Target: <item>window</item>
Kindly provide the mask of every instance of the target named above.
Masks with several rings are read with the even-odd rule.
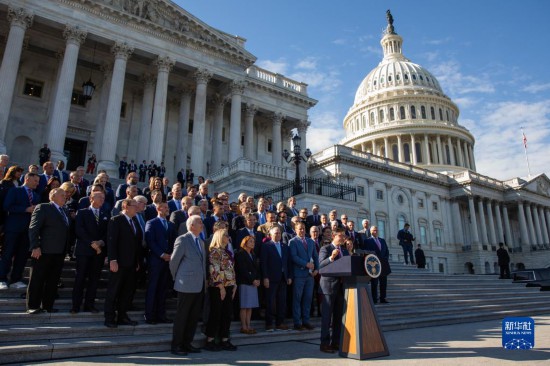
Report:
[[[424,226],[420,226],[420,240],[419,244],[424,245],[428,244],[427,243],[427,234],[426,227]]]
[[[374,112],[371,111],[370,116],[370,126],[373,126],[375,122],[375,117]]]
[[[26,79],[23,94],[29,96],[40,98],[41,98],[43,89],[44,83],[42,82],[30,79]]]
[[[244,146],[245,140],[245,136],[243,135],[245,134],[241,135],[241,146]]]
[[[435,120],[435,111],[434,107],[430,107],[431,117],[432,120]]]
[[[421,163],[423,162],[422,155],[422,151],[421,144],[418,142],[416,142],[415,145],[416,155],[417,163]]]
[[[193,133],[193,129],[194,121],[192,120],[190,120],[189,123],[188,133],[191,134]]]
[[[363,114],[362,119],[362,127],[363,129],[366,128],[367,123],[366,120],[367,122],[366,114]]]
[[[442,122],[443,121],[443,117],[442,110],[443,109],[439,108],[439,118]]]
[[[412,119],[416,119],[416,110],[415,106],[411,106],[410,109],[411,113],[411,117]]]
[[[419,75],[420,80],[423,81],[423,76],[421,75]]]
[[[449,121],[450,120],[449,116],[449,112],[450,111],[446,110],[446,120]]]
[[[224,126],[222,129],[222,142],[225,142],[226,140],[226,129]]]
[[[365,194],[364,187],[362,186],[357,186],[357,195],[360,196],[364,196]]]
[[[121,109],[120,116],[121,118],[125,118],[126,117],[126,113],[127,103],[125,102],[124,101],[121,105]]]
[[[406,222],[406,219],[404,215],[398,215],[397,222],[398,228],[403,228]]]
[[[444,273],[445,271],[444,267],[444,263],[439,263],[438,266],[439,273]]]
[[[380,238],[384,238],[386,237],[385,232],[385,220],[381,219],[379,219],[377,220],[378,234]]]
[[[401,106],[400,109],[400,119],[402,119],[402,120],[406,118],[405,114],[405,110],[404,106]]]
[[[438,202],[432,202],[432,207],[433,211],[438,211]]]
[[[392,81],[392,77],[390,74],[388,77],[388,82],[391,82]]]
[[[426,115],[426,111],[425,106],[421,106],[421,113],[422,119],[426,119],[427,118]]]
[[[82,93],[82,92],[75,90],[74,89],[72,95],[71,100],[71,104],[73,105],[77,105],[85,107],[88,99]]]
[[[384,192],[381,190],[376,190],[376,199],[379,200],[384,200]]]
[[[268,152],[272,152],[272,140],[270,139],[268,139],[267,146],[267,150]]]
[[[438,246],[443,246],[442,237],[442,229],[440,228],[436,228],[434,229],[436,244]]]
[[[392,150],[393,160],[395,161],[399,161],[399,154],[397,145],[393,144],[395,145],[392,145]]]
[[[400,205],[402,205],[404,203],[404,199],[402,195],[401,194],[397,196],[397,200]]]
[[[390,121],[391,121],[395,120],[395,116],[394,109],[392,106],[392,109],[391,107],[389,111]]]
[[[400,79],[400,74],[397,74],[396,76],[396,80],[399,81]]]
[[[409,79],[408,74],[404,74],[405,81],[406,80],[408,80]]]
[[[383,123],[384,121],[384,111],[381,109],[379,112],[379,123]]]
[[[411,161],[410,149],[410,145],[407,143],[406,142],[403,146],[404,152],[404,158],[405,162],[410,163]]]
[[[418,208],[424,208],[424,199],[419,198],[418,201]]]

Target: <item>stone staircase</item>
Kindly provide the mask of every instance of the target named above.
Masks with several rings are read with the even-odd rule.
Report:
[[[0,292],[0,363],[21,363],[82,357],[94,355],[127,354],[142,352],[169,351],[172,328],[171,324],[148,325],[143,322],[142,311],[130,312],[130,317],[141,322],[137,327],[123,326],[116,329],[110,329],[103,326],[103,314],[80,313],[75,315],[69,313],[71,306],[71,290],[74,273],[74,262],[66,262],[62,277],[65,287],[59,289],[59,298],[54,305],[61,311],[52,314],[26,315],[24,291],[11,289]],[[392,264],[393,272],[388,281],[388,299],[391,304],[375,305],[384,331],[500,319],[509,316],[532,316],[540,314],[550,314],[550,293],[512,283],[508,280],[499,280],[494,275],[448,275],[436,274],[399,264]],[[260,331],[254,336],[240,334],[238,320],[232,323],[232,342],[237,345],[244,345],[293,340],[319,339],[320,318],[313,318],[312,324],[316,326],[316,330],[299,332],[295,331],[267,333],[263,330],[263,321],[255,321],[253,326]],[[144,290],[137,290],[134,305],[140,309],[144,309]],[[98,294],[97,307],[102,310],[106,281],[102,280]],[[175,299],[168,298],[169,317],[173,317],[176,303]],[[198,333],[195,339],[200,343],[205,337]],[[107,278],[107,270],[103,271],[103,279]],[[292,321],[288,318],[287,323],[291,325]]]

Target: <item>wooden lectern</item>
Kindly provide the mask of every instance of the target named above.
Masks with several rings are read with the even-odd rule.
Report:
[[[371,278],[366,269],[366,261],[372,260],[380,262],[376,256],[370,255],[366,257],[354,255],[352,256],[345,256],[328,265],[320,270],[320,275],[331,277],[341,277],[345,291],[345,299],[342,320],[339,355],[344,357],[362,360],[372,358],[388,356],[389,351],[374,308],[371,293],[368,284]]]

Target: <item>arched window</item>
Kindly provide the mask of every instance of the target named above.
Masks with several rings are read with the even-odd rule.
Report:
[[[423,162],[422,153],[421,143],[417,142],[415,144],[416,155],[417,163],[421,163]]]
[[[420,236],[418,244],[426,245],[427,243],[427,234],[426,227],[424,226],[420,226]]]
[[[441,121],[443,121],[443,117],[442,110],[443,109],[439,108],[439,117]]]
[[[389,113],[390,121],[391,121],[395,120],[395,116],[394,109],[393,106],[391,109],[390,107]]]
[[[381,109],[379,111],[379,123],[383,123],[384,121],[384,111],[385,110]]]
[[[390,74],[388,77],[388,82],[391,82],[392,81],[392,77]]]
[[[410,145],[407,143],[406,142],[403,146],[404,152],[404,158],[405,162],[409,163],[411,162],[410,149]]]
[[[449,117],[449,112],[450,111],[446,110],[446,120],[449,121],[450,120]]]
[[[426,119],[427,118],[426,115],[426,110],[425,106],[421,106],[421,113],[422,119]]]
[[[450,152],[449,145],[445,144],[446,164],[450,165],[451,164],[450,157]]]
[[[375,122],[375,115],[373,111],[372,110],[370,114],[370,118],[369,125],[372,126],[373,126]]]
[[[400,119],[402,119],[402,120],[406,118],[405,114],[405,110],[404,106],[401,106],[399,110],[400,110]]]
[[[363,114],[362,117],[362,127],[363,129],[366,128],[367,124],[366,120],[367,122],[366,114]]]
[[[399,158],[398,149],[397,145],[393,144],[395,145],[392,145],[392,150],[393,160],[395,161],[399,161]]]
[[[406,222],[406,219],[404,215],[400,214],[397,218],[397,224],[399,229],[402,229],[404,226]]]
[[[414,80],[416,80],[416,74],[412,74],[413,81]]]
[[[400,74],[397,74],[396,76],[396,80],[399,81],[400,79]]]
[[[431,118],[433,120],[435,120],[435,110],[433,106],[431,108],[430,106]]]
[[[404,78],[405,80],[409,80],[409,78],[408,74],[404,74]]]
[[[416,110],[415,106],[411,106],[410,108],[411,116],[412,119],[416,119]]]

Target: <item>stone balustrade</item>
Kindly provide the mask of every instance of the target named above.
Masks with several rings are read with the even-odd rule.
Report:
[[[287,167],[276,166],[269,163],[267,163],[249,160],[245,158],[241,158],[223,167],[209,176],[209,178],[215,182],[235,174],[242,173],[249,173],[272,178],[291,180],[295,178],[295,169]]]
[[[286,89],[289,89],[297,93],[307,96],[307,84],[295,81],[280,74],[271,72],[253,65],[247,69],[247,73],[248,77],[254,79],[273,84]]]

